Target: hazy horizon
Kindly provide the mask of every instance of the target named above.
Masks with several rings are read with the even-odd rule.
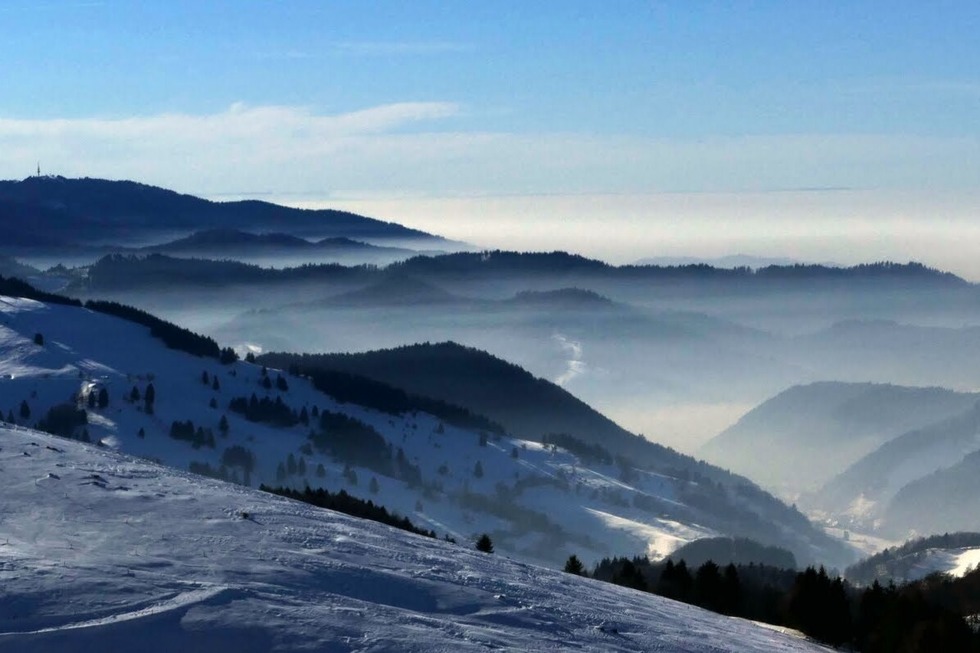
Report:
[[[980,60],[980,7],[967,3],[891,7],[863,1],[834,9],[776,2],[737,7],[627,1],[610,10],[575,0],[555,5],[505,2],[496,6],[385,2],[324,4],[310,0],[248,5],[221,0],[204,4],[183,0],[146,6],[109,2],[10,3],[1,10],[13,38],[0,45],[9,78],[0,102],[0,178],[24,178],[40,165],[42,174],[131,179],[209,198],[247,197],[346,209],[484,246],[514,249],[564,249],[620,263],[652,256],[773,255],[809,261],[915,260],[980,281],[980,264],[968,249],[980,234],[973,224],[980,213],[980,77],[973,62]]]

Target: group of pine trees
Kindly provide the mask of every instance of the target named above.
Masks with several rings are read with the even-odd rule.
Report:
[[[980,651],[980,635],[969,627],[963,616],[980,613],[980,571],[973,572],[958,580],[937,575],[915,583],[884,587],[877,582],[866,588],[854,587],[838,576],[830,576],[823,567],[799,571],[753,564],[720,566],[709,560],[692,571],[683,560],[654,563],[645,557],[604,559],[596,565],[591,576],[597,579],[653,593],[724,614],[794,628],[821,642],[866,653],[902,652],[907,653],[947,652],[951,653]],[[565,572],[589,576],[580,560],[573,554],[565,565]]]
[[[352,496],[342,489],[336,493],[332,493],[322,488],[314,490],[308,486],[302,491],[284,487],[272,487],[261,484],[259,490],[298,500],[319,507],[333,510],[357,517],[368,519],[389,525],[403,530],[433,538],[437,537],[435,532],[417,527],[409,519],[390,512],[382,506],[374,504],[371,500],[365,501]]]

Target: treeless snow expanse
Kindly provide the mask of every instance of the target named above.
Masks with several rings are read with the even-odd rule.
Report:
[[[234,485],[190,475],[106,449],[27,430],[0,428],[0,474],[5,482],[0,507],[0,651],[182,651],[434,651],[503,650],[739,652],[765,651],[802,652],[828,650],[799,638],[642,593],[477,552],[469,547],[425,538]]]

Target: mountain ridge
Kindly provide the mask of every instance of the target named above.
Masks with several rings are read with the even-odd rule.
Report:
[[[135,181],[55,177],[29,177],[23,180],[0,180],[0,211],[14,209],[33,216],[33,230],[61,240],[105,240],[111,238],[132,238],[138,234],[209,228],[289,228],[296,233],[319,234],[320,238],[335,236],[444,241],[439,237],[394,223],[333,209],[298,209],[256,200],[217,202]]]

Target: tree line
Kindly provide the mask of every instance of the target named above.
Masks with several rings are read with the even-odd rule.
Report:
[[[802,571],[753,564],[720,566],[709,560],[695,569],[689,568],[685,561],[652,562],[646,557],[601,559],[591,574],[593,578],[652,593],[724,614],[796,629],[821,642],[837,647],[847,647],[865,653],[955,653],[980,651],[980,635],[971,628],[965,617],[980,613],[980,571],[974,571],[959,579],[937,574],[913,583],[883,586],[876,581],[869,587],[855,587],[839,576],[832,576],[823,568],[809,567]],[[572,556],[566,564],[565,571],[588,576],[578,557]]]

